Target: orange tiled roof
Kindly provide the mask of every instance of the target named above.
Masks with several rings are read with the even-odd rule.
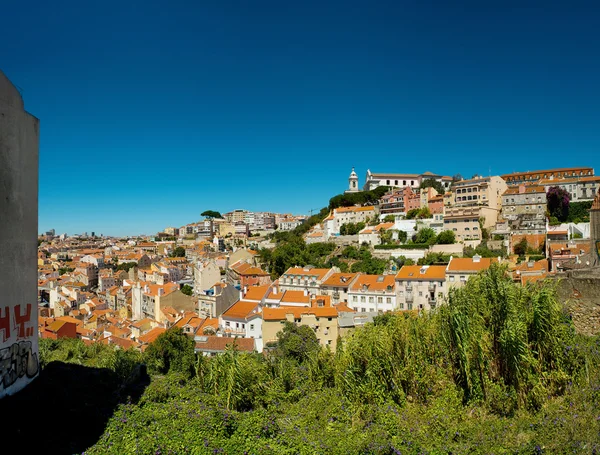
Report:
[[[452,258],[448,266],[447,271],[450,272],[477,272],[488,269],[491,266],[492,262],[497,262],[497,260],[493,258],[480,258],[477,262],[472,259],[474,258]]]
[[[362,206],[358,207],[355,206],[351,207],[340,207],[336,209],[335,208],[335,213],[338,214],[342,213],[359,212],[368,211],[372,211],[376,208],[373,206]]]
[[[446,270],[446,266],[432,265],[427,267],[416,265],[408,266],[404,265],[399,271],[396,276],[396,280],[445,280]]]
[[[166,332],[166,329],[161,327],[157,327],[153,329],[152,329],[143,335],[139,337],[138,336],[138,341],[142,343],[147,343],[149,344],[156,340],[157,337],[163,333]]]
[[[258,301],[262,300],[267,293],[269,289],[269,285],[264,285],[260,286],[251,286],[247,288],[247,292],[244,296],[244,300],[253,300]]]
[[[333,273],[327,280],[322,283],[322,285],[327,286],[336,286],[341,287],[348,286],[353,279],[359,274],[356,273]]]
[[[310,295],[305,295],[303,291],[289,290],[284,292],[284,294],[280,301],[282,304],[287,303],[295,303],[306,304],[310,303]]]
[[[257,307],[258,304],[255,302],[251,302],[244,300],[239,300],[226,310],[221,316],[225,318],[244,319],[251,315]]]
[[[290,267],[285,273],[284,271],[284,275],[311,276],[316,276],[318,280],[322,279],[330,270],[325,268],[309,268],[311,269],[300,267]]]
[[[263,309],[263,321],[281,320],[285,320],[287,315],[289,314],[293,315],[294,319],[299,319],[303,315],[313,315],[317,317],[338,317],[338,311],[336,308],[324,306],[325,307],[290,307],[268,308]]]
[[[201,339],[205,341],[196,341],[196,349],[202,351],[209,351],[216,352],[225,351],[226,347],[231,344],[235,344],[239,350],[249,352],[254,352],[254,339],[248,338],[240,338],[222,337],[207,335]]]
[[[394,289],[395,285],[395,279],[394,275],[375,275],[361,274],[353,283],[350,289],[355,290],[360,290],[366,285],[369,291],[387,291],[390,286]]]

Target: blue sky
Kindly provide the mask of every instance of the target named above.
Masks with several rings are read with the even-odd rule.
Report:
[[[3,6],[3,24],[0,30],[0,67],[22,91],[27,111],[41,119],[39,209],[39,232],[52,228],[72,234],[84,231],[117,235],[148,233],[198,220],[203,209],[226,211],[234,209],[303,213],[326,206],[329,198],[345,190],[351,166],[355,166],[362,186],[367,168],[374,172],[434,172],[449,175],[492,174],[566,166],[592,166],[600,173],[600,12],[594,2],[553,2],[309,1],[61,1],[13,2]]]

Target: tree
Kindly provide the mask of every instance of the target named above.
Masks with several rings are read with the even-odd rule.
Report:
[[[568,219],[569,213],[569,204],[571,197],[567,191],[558,186],[553,186],[548,189],[547,196],[547,209],[550,217],[555,216],[559,221],[564,222]]]
[[[386,215],[383,219],[383,221],[384,223],[395,222],[395,216],[393,215]]]
[[[398,230],[397,233],[398,237],[398,241],[401,243],[405,243],[407,240],[408,236],[407,232],[402,230]]]
[[[220,212],[211,210],[207,210],[203,212],[202,211],[201,216],[208,218],[222,218]]]
[[[320,348],[319,342],[314,331],[308,326],[304,325],[300,326],[292,322],[286,321],[283,330],[277,333],[277,343],[275,351],[277,354],[285,358],[292,359],[300,363],[308,360],[312,353]]]
[[[187,284],[184,284],[182,288],[181,287],[181,292],[186,295],[191,296],[193,293],[193,288]]]
[[[525,237],[519,241],[519,242],[514,245],[514,251],[516,255],[522,256],[526,254],[528,247],[528,243]]]
[[[436,242],[438,244],[454,244],[456,240],[454,232],[449,230],[446,230],[437,235]]]
[[[435,231],[431,228],[426,227],[419,230],[416,235],[415,242],[415,243],[424,244],[430,243],[431,241],[435,241]]]
[[[180,327],[173,327],[158,336],[156,340],[149,345],[144,353],[144,357],[151,372],[161,374],[165,374],[171,372],[178,372],[190,377],[194,374],[195,356],[193,339],[187,336]]]
[[[180,247],[175,248],[173,251],[170,255],[170,257],[185,257],[185,248],[180,246]]]
[[[422,181],[420,187],[421,189],[425,189],[431,187],[435,189],[438,193],[439,194],[443,195],[445,192],[444,188],[441,182],[434,180],[436,179],[429,178]]]

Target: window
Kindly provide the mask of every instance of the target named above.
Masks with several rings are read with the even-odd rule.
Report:
[[[390,185],[390,180],[386,180],[386,184],[389,185]]]
[[[377,303],[383,303],[383,297],[378,297],[377,299]]]
[[[332,318],[330,317],[329,316],[328,321],[332,321]]]
[[[399,305],[400,310],[401,309],[404,309],[404,304],[402,301]]]
[[[357,296],[352,296],[352,300],[353,302],[357,302],[358,301]]]
[[[365,296],[361,296],[360,299],[361,303],[367,302],[366,301],[366,300]]]
[[[226,327],[230,327],[230,322],[228,321],[226,321],[225,324]]]
[[[423,296],[423,292],[421,291],[419,291],[419,297],[422,297]]]
[[[454,282],[455,280],[455,278],[452,274],[450,277],[449,275],[449,280],[450,282]]]
[[[362,313],[366,312],[366,308],[361,308],[361,312],[364,312]]]
[[[392,303],[391,298],[392,297],[387,297],[386,299],[386,303],[390,304]]]
[[[251,329],[249,330],[254,330],[254,324],[250,324],[249,328]]]

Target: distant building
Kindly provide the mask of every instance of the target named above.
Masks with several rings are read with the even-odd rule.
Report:
[[[418,189],[424,180],[431,179],[440,183],[441,183],[445,190],[450,188],[452,181],[452,177],[435,174],[428,172],[418,174],[372,173],[368,169],[363,190],[369,191],[381,186],[388,186],[394,188],[402,188],[409,187],[413,189]]]

